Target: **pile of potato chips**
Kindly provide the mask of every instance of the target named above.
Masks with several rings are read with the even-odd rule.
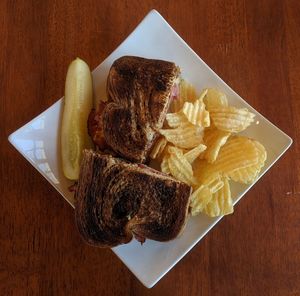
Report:
[[[166,114],[166,128],[160,130],[161,136],[151,151],[150,157],[159,161],[162,172],[169,174],[193,187],[190,206],[192,215],[196,215],[202,212],[212,217],[233,213],[233,208],[229,180],[245,184],[252,183],[257,177],[266,160],[267,154],[265,148],[258,141],[236,134],[247,128],[254,120],[255,115],[244,108],[229,107],[226,95],[214,89],[205,89],[198,96],[192,85],[181,79],[179,97],[173,100],[170,107],[171,113]]]

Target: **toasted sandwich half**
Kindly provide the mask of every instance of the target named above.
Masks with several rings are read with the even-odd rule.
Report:
[[[132,164],[121,159],[90,150],[84,150],[80,174],[75,197],[75,216],[79,231],[84,240],[90,244],[100,247],[112,247],[130,242],[134,236],[142,242],[147,238],[159,241],[167,241],[175,238],[181,233],[186,223],[189,205],[191,188],[187,185],[153,169],[141,164]]]
[[[129,56],[123,56],[115,61],[110,69],[107,81],[107,87],[108,103],[105,107],[102,114],[102,124],[104,139],[107,144],[117,153],[121,156],[131,161],[142,163],[146,161],[150,149],[158,134],[158,130],[162,127],[170,101],[170,97],[174,85],[180,72],[178,67],[174,63],[161,60],[147,59],[139,57]]]

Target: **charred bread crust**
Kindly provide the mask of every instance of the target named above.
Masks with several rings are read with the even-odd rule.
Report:
[[[136,162],[145,162],[158,131],[162,127],[170,101],[170,95],[172,87],[179,74],[179,69],[174,63],[166,61],[149,59],[131,56],[125,56],[116,60],[110,69],[107,81],[107,93],[109,102],[106,106],[103,112],[103,130],[105,141],[116,152],[127,159]]]
[[[75,216],[78,229],[84,240],[90,244],[100,247],[112,247],[129,242],[134,235],[140,238],[147,238],[159,241],[168,241],[178,236],[184,228],[187,218],[191,188],[187,185],[144,165],[132,164],[116,158],[89,150],[84,150],[83,159],[75,197]]]

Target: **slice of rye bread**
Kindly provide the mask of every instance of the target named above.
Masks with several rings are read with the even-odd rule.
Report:
[[[111,67],[107,80],[107,87],[108,103],[104,109],[102,118],[103,128],[103,132],[106,143],[116,152],[123,157],[129,160],[142,163],[146,161],[148,155],[153,143],[158,135],[158,130],[162,127],[170,102],[170,95],[174,84],[180,72],[179,68],[173,63],[168,61],[149,59],[131,56],[123,56],[115,61]]]
[[[90,244],[102,247],[111,247],[130,242],[134,235],[140,240],[147,238],[159,241],[167,241],[173,239],[179,235],[185,226],[187,218],[190,198],[191,188],[186,184],[176,180],[169,176],[154,170],[144,165],[132,164],[118,158],[84,149],[80,175],[75,196],[75,215],[78,228],[84,240]]]

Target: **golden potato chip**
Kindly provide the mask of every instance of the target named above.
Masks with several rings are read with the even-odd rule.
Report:
[[[154,159],[160,156],[166,146],[167,142],[167,140],[163,137],[162,137],[158,139],[155,144],[151,151],[150,156],[150,158]]]
[[[229,177],[233,180],[233,181],[244,184],[249,184],[254,182],[257,177],[259,173],[259,170],[258,170],[256,165],[252,165],[254,166],[251,166],[239,169],[236,170],[225,175]]]
[[[198,184],[203,184],[207,185],[212,183],[216,180],[220,180],[220,172],[219,172],[217,167],[212,164],[208,163],[206,160],[200,159],[198,158],[193,164],[193,168],[194,176],[197,181]]]
[[[189,122],[195,125],[201,126],[203,127],[207,127],[210,125],[210,121],[209,112],[205,109],[205,105],[202,100],[197,99],[193,102],[195,103],[185,102],[182,109],[183,114],[185,115]]]
[[[166,116],[166,120],[169,126],[173,128],[177,128],[178,127],[184,123],[186,123],[188,121],[185,115],[181,112],[176,112],[178,113],[167,113]]]
[[[209,89],[203,89],[200,94],[198,99],[201,101],[203,101],[203,100],[207,94],[208,90]]]
[[[215,126],[219,129],[224,131],[236,133],[245,130],[254,120],[255,115],[244,108],[239,109],[234,107],[221,107],[217,108],[212,108],[209,110],[212,121]]]
[[[261,167],[263,167],[265,162],[267,158],[267,153],[265,148],[260,142],[256,140],[250,139],[254,145],[255,145],[258,156],[258,165]]]
[[[201,143],[203,142],[203,128],[195,126],[188,122],[185,124],[181,124],[178,128],[174,129],[162,129],[160,130],[160,134],[164,136],[167,140],[169,142],[180,148],[183,148],[188,149],[193,148],[197,146]]]
[[[183,79],[180,82],[180,95],[183,99],[184,103],[185,101],[189,101],[192,102],[197,99],[197,94],[195,89],[194,86],[187,81]],[[182,109],[182,106],[181,107]]]
[[[198,158],[201,153],[207,148],[205,145],[201,144],[199,145],[185,153],[184,156],[191,165],[197,157]]]
[[[212,195],[216,192],[220,191],[223,186],[224,186],[224,182],[219,178],[214,180],[213,180],[208,184],[203,184],[201,185],[192,193],[191,198],[191,205],[190,203],[191,208],[191,212],[193,216],[198,214],[199,213],[204,210],[204,209],[211,200],[214,195]]]
[[[179,149],[175,147],[169,147],[168,151],[169,153],[168,163],[169,169],[171,173],[176,179],[186,183],[189,185],[193,185],[195,184],[195,180],[193,176],[193,172],[191,164],[184,158],[182,150]]]
[[[194,175],[197,181],[201,184],[208,184],[214,180],[219,178],[223,174],[226,176],[238,169],[244,168],[253,165],[257,164],[258,160],[257,149],[255,144],[252,140],[245,137],[237,136],[228,139],[227,143],[221,148],[217,160],[213,163],[209,163],[203,159],[198,159],[193,165],[194,171]]]
[[[207,186],[203,185],[200,186],[194,191],[191,196],[191,202],[190,204],[192,217],[200,213],[205,208],[212,198],[212,194],[210,190]]]
[[[257,149],[255,143],[251,139],[241,136],[235,136],[228,139],[225,145],[221,148],[218,156],[215,162],[211,165],[214,171],[218,171],[226,174],[238,169],[244,168],[253,165],[257,164],[258,158]]]
[[[163,157],[160,167],[161,167],[161,172],[168,174],[171,174],[168,163],[169,155],[167,152]]]
[[[168,150],[167,150],[170,155],[173,154],[177,156],[178,157],[182,157],[183,155],[183,150],[177,147],[172,146],[168,146]]]
[[[215,89],[211,88],[205,90],[206,92],[204,98],[203,96],[203,100],[206,106],[206,110],[210,111],[211,109],[216,108],[222,107],[226,107],[228,106],[228,102],[227,98],[225,94]]]
[[[209,187],[212,193],[214,193],[220,190],[224,185],[224,183],[221,178],[212,178],[210,182],[209,182],[207,186]]]
[[[244,168],[240,168],[226,174],[229,177],[233,180],[240,183],[247,184],[254,182],[260,172],[262,167],[264,166],[267,156],[266,150],[265,150],[264,146],[257,141],[253,140],[252,141],[255,145],[257,153],[258,158],[256,164]]]
[[[212,195],[212,197],[203,210],[204,213],[211,217],[214,217],[222,215],[227,215],[233,213],[233,202],[231,196],[230,186],[227,178],[223,178],[224,186],[219,190]]]
[[[230,132],[227,132],[219,130],[215,128],[209,128],[211,129],[206,129],[204,133],[204,142],[207,147],[207,148],[204,154],[203,153],[203,158],[207,160],[209,163],[213,163],[216,160],[221,147],[225,144],[227,140],[230,135]]]
[[[180,82],[179,87],[179,96],[175,99],[172,100],[170,108],[171,112],[173,112],[174,113],[179,111],[183,106],[184,102],[188,101],[192,102],[197,99],[197,96],[195,88],[189,83],[185,80],[182,79]]]

